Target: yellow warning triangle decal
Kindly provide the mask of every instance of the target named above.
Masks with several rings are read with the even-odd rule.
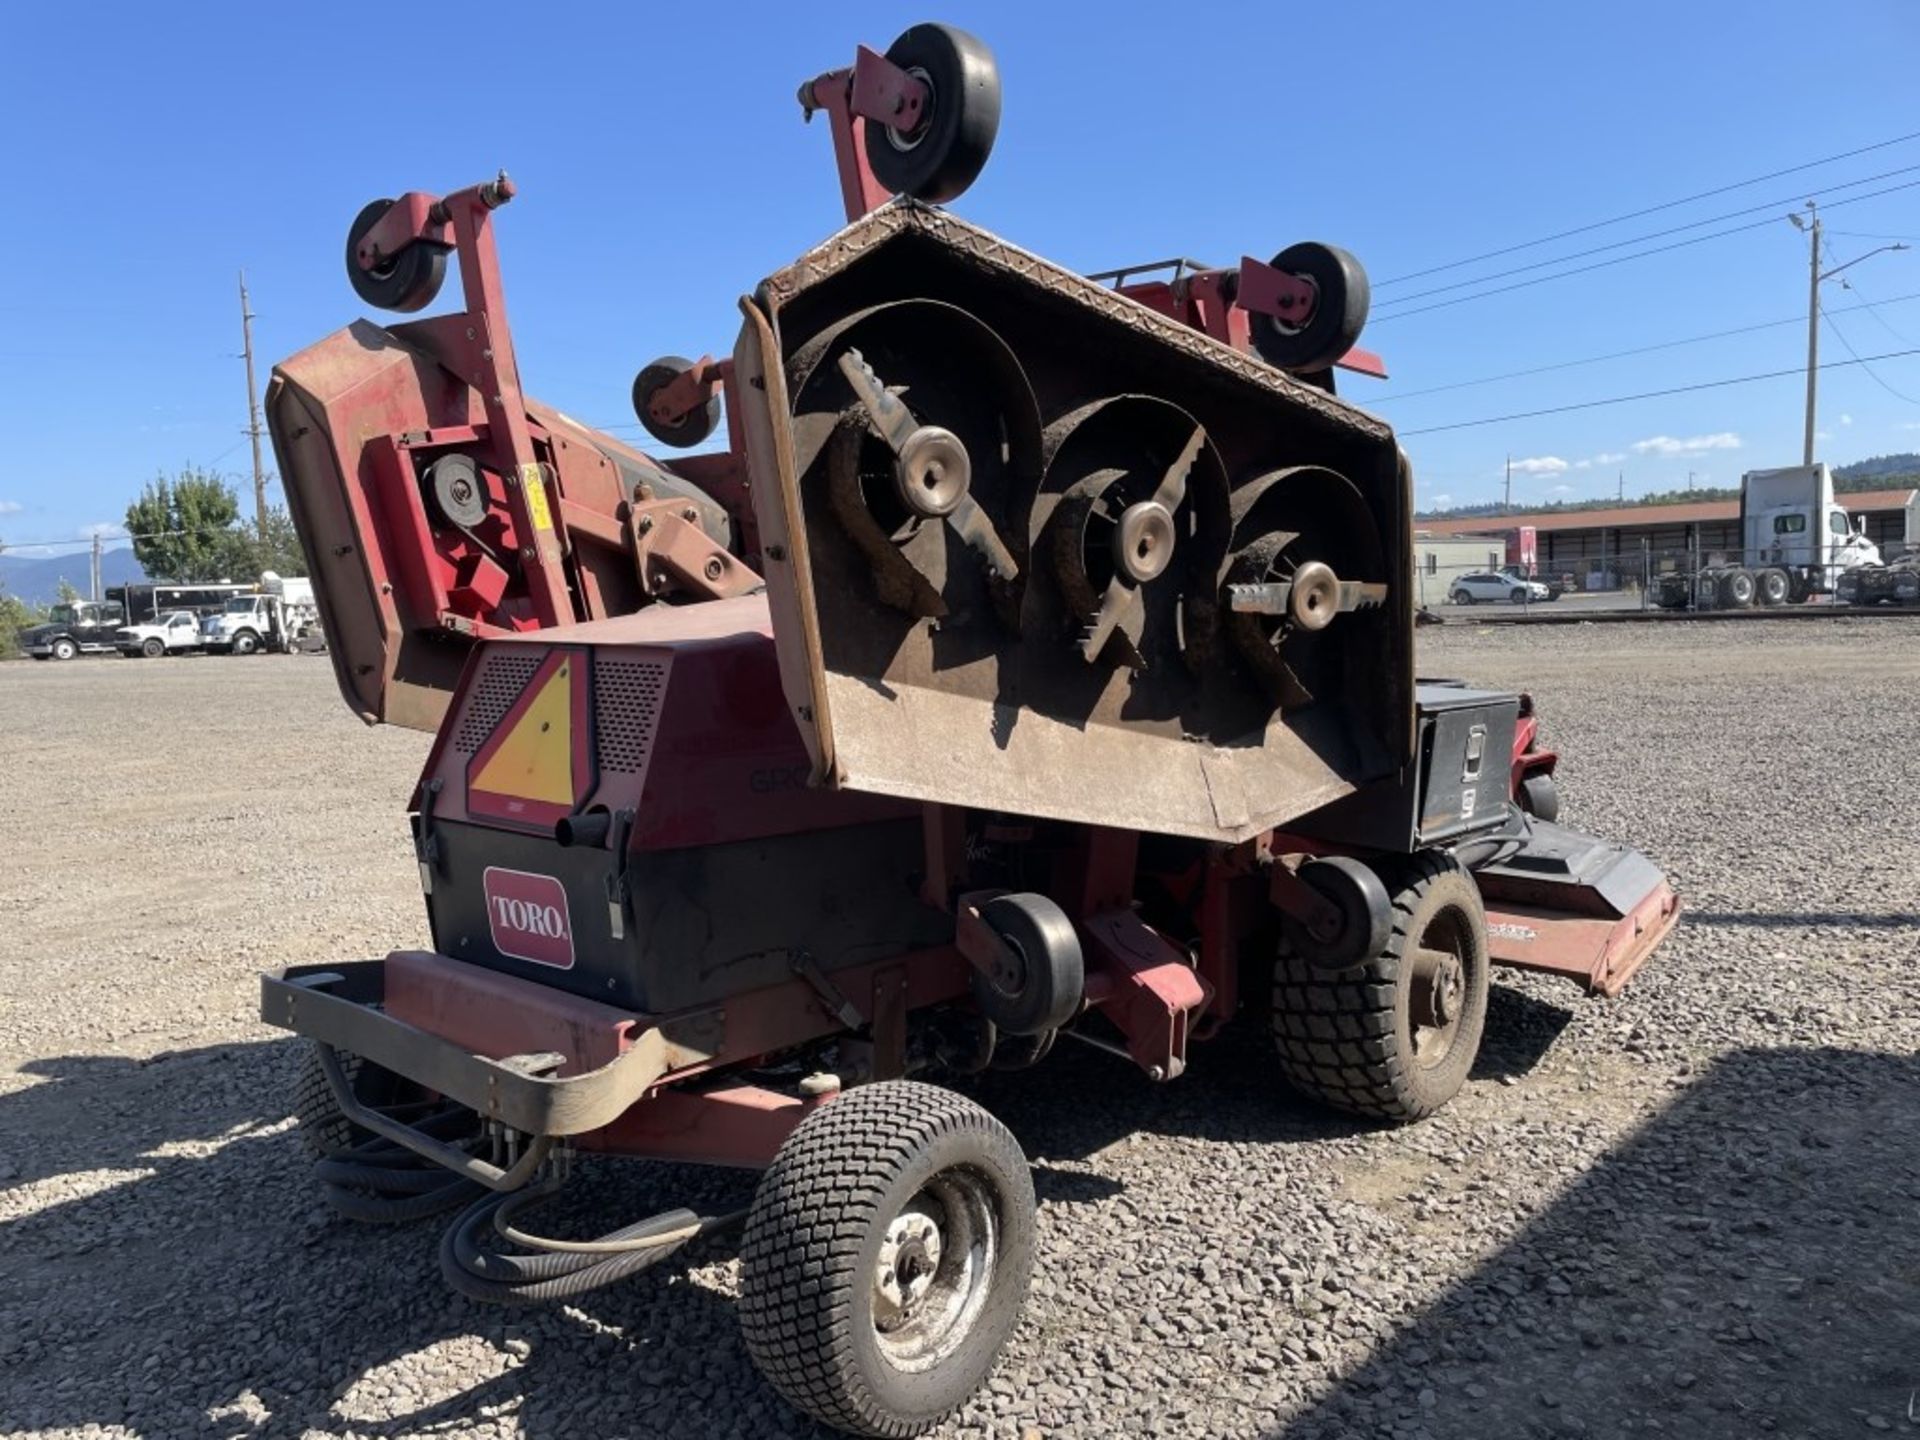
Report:
[[[570,662],[556,668],[472,783],[472,788],[495,794],[571,807],[575,800],[572,766],[571,709]]]

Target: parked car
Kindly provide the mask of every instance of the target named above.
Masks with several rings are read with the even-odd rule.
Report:
[[[1504,601],[1512,603],[1543,602],[1550,598],[1549,588],[1541,582],[1493,572],[1478,572],[1456,577],[1449,589],[1449,600],[1456,605],[1468,605],[1481,601]]]
[[[1522,580],[1532,579],[1545,586],[1548,592],[1546,598],[1550,601],[1559,599],[1566,591],[1566,577],[1542,573],[1529,576],[1521,566],[1517,565],[1502,566],[1499,573],[1511,579]]]
[[[116,645],[124,656],[155,658],[168,653],[182,653],[201,648],[199,616],[190,610],[177,610],[158,616],[152,622],[122,627],[116,633]]]

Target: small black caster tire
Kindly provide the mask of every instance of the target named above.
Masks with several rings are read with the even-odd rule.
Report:
[[[993,148],[1001,116],[1002,92],[997,65],[990,50],[971,34],[950,26],[928,23],[913,26],[892,43],[885,56],[891,63],[922,80],[931,92],[931,101],[918,126],[906,134],[874,118],[864,120],[867,157],[875,178],[890,192],[933,203],[945,203],[961,195],[976,180]]]
[[[632,402],[637,418],[650,435],[662,444],[678,448],[686,448],[701,443],[715,432],[721,417],[721,396],[716,392],[703,404],[670,422],[659,420],[649,409],[654,396],[692,366],[694,361],[678,356],[664,356],[650,363],[637,374],[632,387]]]
[[[351,225],[346,245],[346,267],[351,285],[362,301],[377,308],[400,313],[418,312],[435,299],[446,277],[447,248],[424,241],[417,241],[370,271],[359,264],[357,253],[360,242],[396,202],[383,198],[365,206]]]
[[[1363,862],[1348,856],[1327,856],[1302,864],[1298,877],[1341,910],[1342,924],[1337,935],[1315,936],[1296,918],[1284,914],[1280,921],[1294,953],[1308,957],[1319,970],[1336,973],[1351,970],[1379,952],[1387,941],[1393,917],[1388,893],[1377,872]]]
[[[1276,269],[1311,279],[1319,292],[1316,304],[1305,325],[1295,328],[1262,313],[1250,316],[1250,340],[1257,353],[1270,364],[1285,371],[1301,374],[1325,371],[1350,350],[1364,329],[1370,309],[1370,285],[1363,267],[1351,254],[1341,248],[1316,242],[1300,242],[1278,253],[1270,264]]]
[[[1072,923],[1059,905],[1043,894],[1018,893],[996,896],[981,907],[981,921],[999,937],[1008,951],[1007,963],[990,974],[975,968],[970,977],[975,1004],[1003,1035],[1033,1036],[1057,1029],[1077,1012],[1084,996],[1084,956]]]
[[[1540,773],[1525,777],[1521,782],[1519,800],[1526,813],[1539,820],[1550,823],[1556,822],[1560,809],[1560,799],[1556,784],[1551,774]]]

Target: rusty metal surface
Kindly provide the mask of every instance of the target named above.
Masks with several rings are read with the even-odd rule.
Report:
[[[764,281],[757,295],[775,313],[801,293],[829,279],[903,233],[927,234],[984,270],[1055,293],[1191,357],[1203,359],[1374,441],[1389,442],[1393,433],[1386,422],[1299,381],[1121,293],[1023,249],[944,210],[904,197],[892,200],[842,229]]]
[[[1042,260],[937,209],[896,201],[852,224],[759,287],[734,357],[785,692],[823,782],[910,798],[1207,839],[1243,839],[1329,802],[1406,761],[1411,733],[1411,606],[1404,577],[1411,478],[1385,424],[1130,299]],[[1294,686],[1281,703],[1224,654],[1213,570],[1226,559],[1236,488],[1281,469],[1310,473],[1339,472],[1378,536],[1356,548],[1385,573],[1341,574],[1341,580],[1390,586],[1386,604],[1369,616],[1340,617],[1337,697]],[[1000,444],[969,444],[982,527],[878,514],[870,455],[885,430],[847,435],[862,414],[839,398],[835,361],[851,351],[884,388],[926,412],[944,354],[964,357],[957,372],[992,377],[1009,403],[1003,416],[981,415],[964,382],[944,386],[947,409]],[[1107,581],[1076,585],[1057,533],[1117,493],[1114,463],[1166,473],[1123,503],[1172,497],[1190,559],[1137,603],[1110,588],[1097,617],[1085,612]],[[1053,645],[1064,619],[1085,627],[1080,650]],[[1205,443],[1178,454],[1198,425]],[[877,516],[849,516],[863,501]]]
[[[292,516],[302,539],[341,693],[363,720],[435,731],[473,639],[545,626],[547,609],[536,602],[517,524],[503,523],[498,540],[479,547],[425,509],[417,474],[432,458],[472,452],[489,423],[480,395],[430,343],[433,333],[411,325],[388,330],[362,320],[314,344],[275,367],[265,409]],[[728,514],[692,482],[666,466],[535,401],[522,402],[554,528],[565,547],[576,588],[565,619],[593,620],[637,610],[650,599],[624,516],[634,498],[670,499],[696,511],[698,529],[722,548],[733,536]],[[509,515],[507,479],[482,458],[476,473],[495,490],[495,511]],[[749,572],[729,557],[722,564],[729,584],[739,589]]]
[[[1591,993],[1612,997],[1625,987],[1681,917],[1681,904],[1669,885],[1663,883],[1627,914],[1616,918],[1556,911],[1538,906],[1490,904],[1487,909],[1490,958],[1497,964],[1561,976],[1579,984]]]
[[[532,1135],[570,1135],[600,1129],[614,1120],[670,1071],[699,1065],[718,1044],[717,1031],[694,1047],[675,1042],[657,1027],[624,1038],[618,1056],[593,1070],[559,1079],[531,1075],[503,1062],[508,1056],[483,1054],[378,1008],[384,999],[386,960],[263,974],[261,1016],[264,1022],[370,1060],[483,1114]],[[437,1014],[460,1002],[473,983],[512,987],[512,1002],[503,1006],[498,995],[474,1003],[495,1010],[490,1025],[502,1035],[532,1012],[576,999],[422,952],[405,952],[418,965],[447,966],[427,988],[413,987],[412,994],[431,999]],[[475,1010],[469,1018],[480,1024],[490,1023]]]

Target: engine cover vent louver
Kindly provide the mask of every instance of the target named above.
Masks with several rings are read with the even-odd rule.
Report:
[[[595,666],[596,760],[600,774],[644,774],[656,731],[666,680],[667,665],[655,661],[602,660]]]
[[[499,725],[534,675],[540,662],[540,656],[507,654],[496,650],[482,659],[480,671],[472,688],[455,737],[454,747],[457,754],[470,755],[477,751]]]

